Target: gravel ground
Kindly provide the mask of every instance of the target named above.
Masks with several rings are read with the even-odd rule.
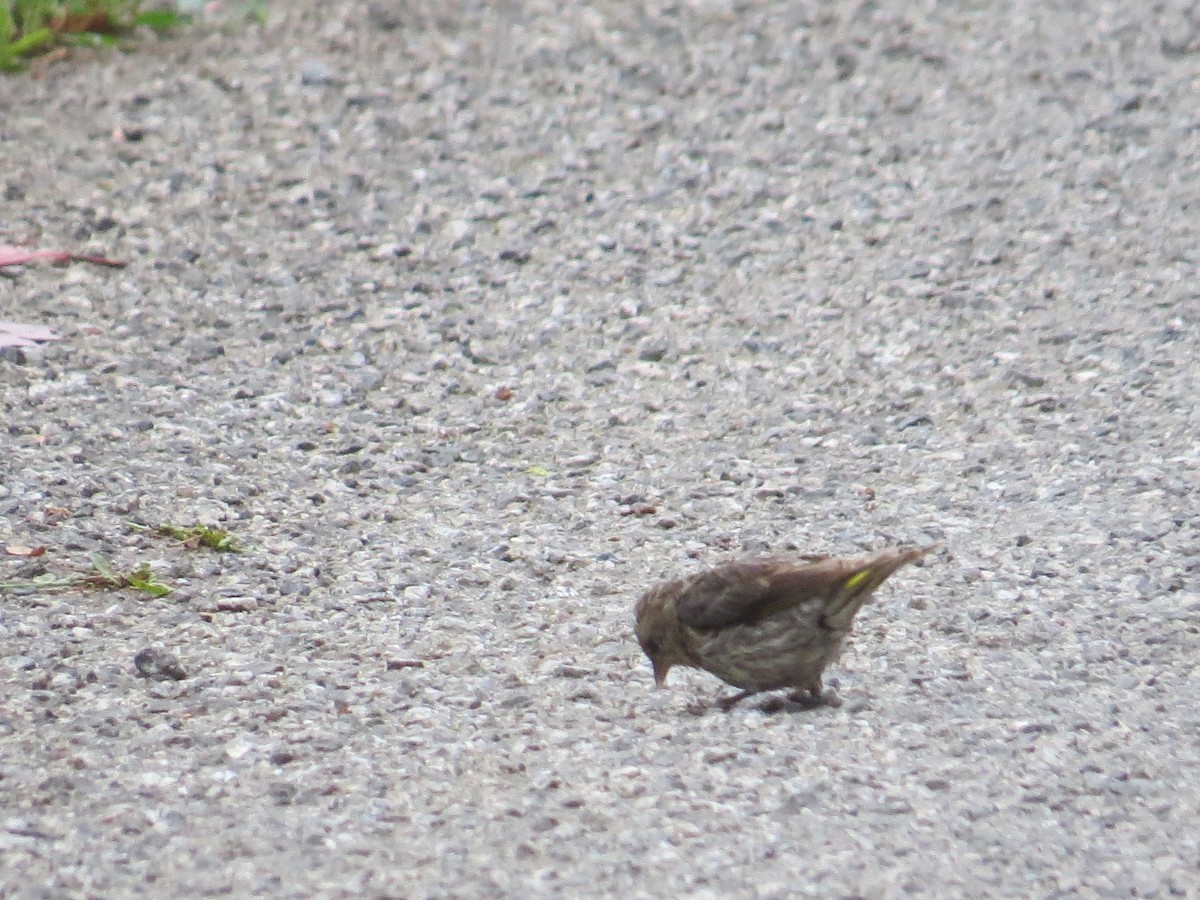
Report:
[[[159,600],[131,591],[14,592],[0,596],[0,896],[15,897],[369,896],[1138,896],[1196,895],[1200,881],[1200,478],[1198,212],[1200,182],[1200,14],[1183,4],[811,0],[805,3],[305,3],[277,4],[267,25],[146,42],[135,53],[71,61],[0,81],[0,237],[122,257],[130,266],[0,269],[0,318],[52,327],[64,340],[0,356],[0,545],[45,546],[41,558],[0,556],[0,582],[87,570],[92,552],[127,570],[147,562],[175,592]],[[688,714],[688,703],[727,692],[711,675],[678,671],[660,692],[632,636],[632,602],[648,585],[747,553],[856,552],[935,540],[945,549],[882,588],[833,675],[842,708]],[[240,555],[192,551],[127,524],[219,524],[246,544]]]

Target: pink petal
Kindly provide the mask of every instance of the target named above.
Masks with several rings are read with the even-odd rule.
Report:
[[[79,261],[112,267],[125,267],[124,262],[100,256],[72,254],[64,251],[50,250],[32,250],[28,248],[10,245],[0,245],[0,267],[18,265],[42,259],[48,259],[57,263],[65,263],[71,261]]]
[[[66,261],[67,254],[61,254],[61,259],[56,258],[56,254],[52,251],[43,251],[31,250],[27,248],[8,245],[0,245],[0,267],[15,265],[21,265],[34,260],[45,258],[55,259],[55,261]]]
[[[0,321],[0,347],[23,347],[32,346],[39,341],[57,340],[61,338],[48,329],[40,326]]]

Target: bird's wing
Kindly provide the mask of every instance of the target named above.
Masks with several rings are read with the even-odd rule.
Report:
[[[807,600],[827,596],[839,589],[858,567],[851,560],[825,559],[820,561],[800,564],[769,560],[731,563],[697,576],[685,586],[676,603],[676,614],[682,625],[699,629],[711,629],[754,622],[793,608]]]

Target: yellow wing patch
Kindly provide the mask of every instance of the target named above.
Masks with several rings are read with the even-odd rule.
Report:
[[[872,574],[872,570],[868,568],[861,571],[850,577],[844,584],[843,589],[846,592],[853,592],[865,582],[869,580]]]

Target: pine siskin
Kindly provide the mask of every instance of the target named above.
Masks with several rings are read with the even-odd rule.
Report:
[[[931,548],[885,551],[870,557],[852,558],[809,557],[799,561],[768,559],[732,562],[690,578],[660,583],[642,596],[636,606],[636,637],[652,664],[656,683],[661,687],[675,664],[704,669],[742,691],[717,702],[726,711],[742,700],[760,692],[788,688],[794,689],[791,699],[810,704],[837,700],[822,697],[822,672],[838,656],[857,612],[875,591],[896,570],[923,557]]]

